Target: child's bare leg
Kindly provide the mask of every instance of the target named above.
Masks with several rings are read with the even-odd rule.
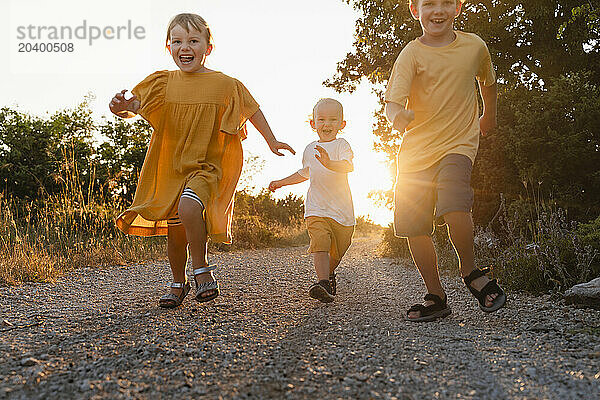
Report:
[[[336,259],[331,256],[329,256],[329,275],[332,275],[337,267],[341,261],[341,259]]]
[[[314,252],[313,255],[314,264],[316,273],[319,281],[324,280],[329,280],[330,262],[329,252]]]
[[[203,213],[204,209],[199,203],[194,200],[187,198],[182,198],[179,203],[178,213],[184,227],[192,259],[192,264],[194,269],[208,265],[207,246],[207,233]],[[215,280],[211,272],[207,272],[195,276],[194,278],[198,284]],[[204,296],[212,295],[212,291],[207,291]]]
[[[437,264],[437,257],[431,236],[417,236],[408,238],[409,247],[413,260],[419,271],[426,286],[428,293],[436,295],[444,300],[445,294],[441,284]],[[420,312],[410,312],[408,318],[416,318],[420,317]],[[434,304],[432,301],[425,301],[423,305],[428,306]]]
[[[452,212],[443,216],[448,227],[450,238],[458,257],[460,269],[462,277],[468,276],[472,272],[475,267],[474,260],[474,242],[473,223],[471,214],[466,212]],[[479,291],[489,282],[489,278],[483,276],[471,282],[472,287]],[[493,300],[497,297],[497,293],[486,296],[486,306],[489,307],[493,305]]]
[[[183,283],[186,279],[185,274],[185,268],[188,260],[186,234],[183,225],[168,226],[167,249],[168,257],[173,276],[173,282],[179,282]],[[180,295],[182,288],[170,288],[170,292],[176,295]]]

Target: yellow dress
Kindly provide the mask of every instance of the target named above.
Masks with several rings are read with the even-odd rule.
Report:
[[[141,172],[133,204],[115,220],[118,228],[126,234],[145,236],[167,235],[167,219],[175,217],[181,193],[187,186],[199,196],[206,208],[206,220],[209,237],[216,242],[231,243],[231,223],[233,212],[233,198],[242,167],[243,157],[241,142],[246,136],[245,123],[260,107],[241,82],[220,72],[189,73],[178,71],[157,71],[146,78],[131,91],[141,102],[138,113],[153,126],[153,133]]]

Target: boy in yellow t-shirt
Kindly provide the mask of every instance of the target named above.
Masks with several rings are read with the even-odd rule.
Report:
[[[506,303],[506,296],[495,280],[490,280],[486,275],[489,269],[479,270],[474,265],[472,208],[473,192],[470,186],[472,166],[478,149],[479,133],[485,134],[496,126],[496,96],[495,75],[489,52],[484,41],[475,34],[452,30],[454,19],[459,15],[463,0],[409,0],[409,7],[414,18],[420,21],[424,34],[406,45],[395,62],[385,95],[385,112],[394,129],[405,133],[397,158],[398,172],[395,188],[394,228],[396,236],[407,237],[413,259],[420,272],[428,291],[423,304],[415,304],[407,312],[407,319],[415,322],[430,321],[449,315],[451,311],[439,278],[436,255],[431,236],[436,218],[442,218],[448,227],[450,238],[458,255],[461,274],[468,288],[478,300],[481,310],[488,312],[496,311]],[[483,101],[483,115],[479,119],[476,79],[478,81]]]

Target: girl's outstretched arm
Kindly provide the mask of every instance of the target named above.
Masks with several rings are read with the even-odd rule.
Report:
[[[285,155],[278,151],[284,149],[290,151],[293,155],[296,152],[286,143],[280,142],[276,139],[261,110],[259,109],[249,120],[254,126],[261,134],[267,143],[272,152],[277,155],[281,156]]]
[[[293,174],[287,177],[280,180],[277,180],[270,182],[269,187],[268,187],[270,191],[274,192],[275,190],[287,185],[291,185],[301,183],[309,179],[302,176],[297,172]]]
[[[130,99],[125,99],[124,94],[128,91],[125,89],[115,95],[109,104],[109,107],[112,113],[122,118],[130,118],[135,116],[139,110],[140,106],[140,102],[134,94]]]

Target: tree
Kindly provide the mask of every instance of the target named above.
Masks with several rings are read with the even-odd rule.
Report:
[[[576,108],[594,113],[593,105],[600,82],[600,34],[597,1],[567,0],[488,0],[484,1],[466,1],[456,23],[458,29],[475,32],[486,41],[497,71],[500,96],[500,116],[498,134],[483,138],[473,175],[473,184],[476,190],[475,217],[479,223],[485,223],[494,213],[501,193],[517,196],[522,185],[520,180],[527,175],[540,175],[543,169],[548,191],[560,197],[564,204],[572,206],[579,200],[587,210],[595,209],[592,198],[574,193],[596,193],[591,187],[594,179],[581,179],[576,183],[555,168],[559,163],[543,157],[552,157],[552,152],[525,154],[533,150],[531,142],[560,138],[561,149],[565,149],[564,157],[558,157],[563,164],[571,157],[578,157],[576,173],[594,177],[598,170],[592,163],[585,163],[580,159],[597,160],[598,150],[593,144],[582,144],[581,139],[595,129],[589,122],[573,121],[568,113],[576,96],[586,99],[585,106],[580,104]],[[407,43],[421,34],[419,23],[409,14],[408,1],[374,0],[344,0],[363,14],[356,22],[354,50],[338,63],[336,74],[323,83],[339,91],[353,91],[363,78],[372,84],[380,100],[380,109],[375,111],[374,133],[378,140],[375,149],[387,153],[391,162],[397,152],[400,139],[398,132],[392,131],[384,116],[383,90],[397,56]],[[553,115],[551,110],[536,107],[537,100],[541,95],[558,115]],[[556,124],[567,124],[555,135],[548,133],[548,127]],[[560,105],[559,90],[569,90],[569,100]],[[597,134],[591,134],[590,143],[597,143]],[[582,88],[576,89],[571,83],[586,83]],[[516,112],[520,106],[527,106],[527,112]],[[558,146],[557,141],[547,143],[549,147]],[[532,159],[533,154],[539,157],[536,163]],[[579,113],[577,118],[582,119],[584,114]],[[578,130],[587,129],[586,134]]]
[[[0,182],[2,190],[22,198],[28,197],[33,198],[37,196],[40,191],[48,191],[47,186],[52,184],[50,177],[54,168],[53,151],[55,140],[53,133],[46,121],[3,107],[0,111]]]
[[[99,186],[103,188],[103,194],[108,197],[118,197],[126,203],[132,202],[138,180],[152,132],[151,126],[144,120],[140,119],[130,122],[119,118],[114,121],[106,121],[99,127],[99,131],[107,140],[99,145],[96,156],[97,168],[97,177]]]
[[[500,81],[511,86],[521,82],[535,87],[550,78],[573,71],[578,71],[600,63],[600,34],[597,29],[598,25],[597,13],[589,17],[593,20],[588,24],[570,23],[573,9],[581,6],[582,0],[488,0],[467,2],[463,5],[463,11],[455,22],[458,29],[477,33],[488,44]],[[421,34],[419,23],[409,14],[408,1],[386,0],[343,0],[363,14],[356,24],[356,39],[354,43],[354,52],[348,53],[345,59],[338,64],[336,75],[324,83],[339,91],[352,91],[364,76],[374,85],[386,83],[394,62],[401,49],[410,41]],[[600,82],[600,71],[595,71],[590,78],[596,83]],[[564,24],[564,29],[558,34]]]

